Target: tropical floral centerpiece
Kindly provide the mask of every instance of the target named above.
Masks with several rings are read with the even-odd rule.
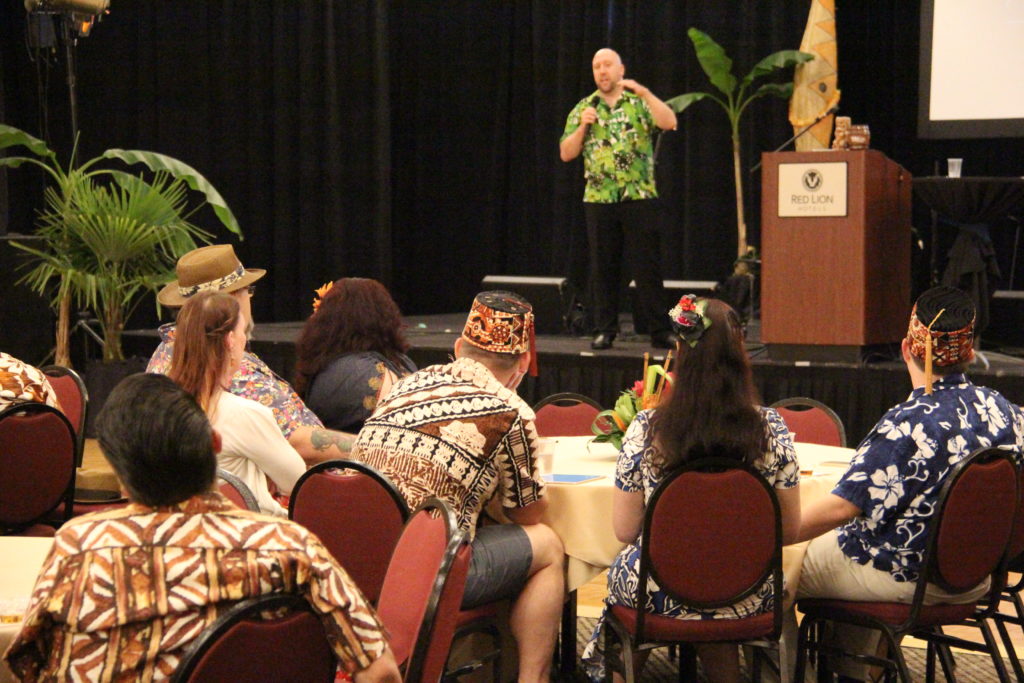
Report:
[[[617,449],[621,449],[623,438],[630,424],[640,410],[656,407],[667,393],[667,388],[674,382],[670,371],[673,354],[670,350],[666,357],[664,366],[649,363],[649,353],[644,353],[644,371],[641,380],[636,381],[633,387],[622,392],[617,400],[613,409],[601,411],[595,418],[592,425],[592,430],[595,435],[594,442],[611,442]]]

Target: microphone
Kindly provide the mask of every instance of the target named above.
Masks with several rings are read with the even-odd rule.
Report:
[[[592,107],[596,109],[600,101],[600,95],[595,95],[589,100],[588,104]],[[589,128],[591,124],[586,124],[587,128],[586,135],[589,135]]]
[[[827,117],[838,112],[840,107],[838,103],[819,115],[815,119],[773,151],[773,152],[779,152],[791,143],[805,134],[818,123]],[[753,173],[760,169],[762,162],[760,161],[748,171]]]

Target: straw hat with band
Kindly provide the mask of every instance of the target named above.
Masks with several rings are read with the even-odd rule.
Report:
[[[488,352],[518,355],[530,351],[530,376],[537,376],[537,361],[534,316],[531,304],[517,294],[505,291],[487,291],[479,293],[475,298],[461,337],[469,343]]]
[[[265,269],[246,269],[238,259],[231,245],[210,245],[190,251],[179,259],[176,268],[178,279],[166,285],[159,293],[157,297],[161,305],[172,307],[182,307],[190,297],[201,291],[217,291],[230,293],[251,285],[265,275]]]

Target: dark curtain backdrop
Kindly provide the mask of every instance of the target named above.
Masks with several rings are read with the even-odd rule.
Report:
[[[742,0],[726,3],[636,0],[581,1],[369,0],[285,2],[113,0],[111,14],[78,46],[81,153],[91,155],[110,147],[154,149],[183,159],[211,178],[240,218],[247,238],[236,246],[245,264],[270,269],[254,303],[260,320],[294,320],[307,316],[313,287],[340,276],[370,276],[386,282],[408,314],[464,310],[484,274],[569,275],[581,285],[586,245],[582,221],[580,161],[562,164],[556,148],[569,108],[594,89],[588,64],[595,49],[609,44],[621,52],[630,75],[664,98],[709,87],[684,32],[692,25],[707,31],[727,49],[742,74],[770,51],[799,46],[809,3]],[[918,3],[905,0],[839,3],[838,24],[842,112],[872,127],[872,143],[917,175],[930,175],[937,160],[960,155],[969,175],[1021,175],[1022,140],[928,142],[916,139]],[[663,136],[658,165],[659,188],[665,200],[664,274],[671,278],[720,279],[729,271],[736,245],[727,119],[717,106],[705,100],[680,117],[680,130]],[[0,62],[3,120],[41,134],[36,67],[27,57],[22,0],[0,0]],[[759,100],[745,114],[742,145],[747,167],[790,135],[785,101]],[[10,230],[29,231],[42,180],[22,168],[8,174]],[[66,153],[70,150],[62,60],[57,55],[49,72],[47,119],[53,144]],[[753,243],[759,242],[760,177],[745,173],[748,220]],[[0,346],[18,344],[0,323]]]

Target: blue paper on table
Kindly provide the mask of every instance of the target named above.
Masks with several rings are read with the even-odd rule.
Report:
[[[572,484],[578,484],[601,479],[605,475],[585,474],[544,474],[542,477],[544,481],[549,483]]]

